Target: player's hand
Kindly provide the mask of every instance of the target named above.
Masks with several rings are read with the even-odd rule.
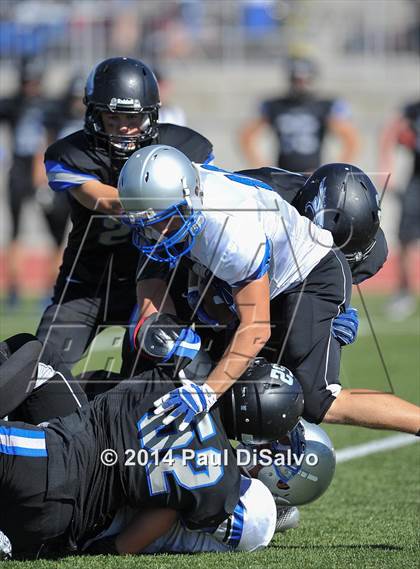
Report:
[[[342,346],[351,344],[356,340],[359,324],[357,308],[349,307],[346,311],[338,316],[333,320],[332,333],[334,336]]]
[[[216,395],[213,389],[206,384],[200,386],[184,378],[182,387],[173,390],[154,402],[155,409],[154,414],[157,415],[166,414],[161,422],[165,425],[169,424],[179,417],[183,416],[183,420],[179,427],[179,431],[184,431],[188,426],[196,415],[209,411],[217,399]]]

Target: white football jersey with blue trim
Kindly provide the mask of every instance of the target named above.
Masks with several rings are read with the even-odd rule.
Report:
[[[318,227],[305,217],[301,215],[266,184],[262,182],[227,172],[210,165],[197,165],[200,174],[205,226],[203,230],[197,237],[189,257],[207,268],[217,277],[234,287],[259,278],[268,271],[270,279],[270,297],[273,298],[290,287],[303,281],[312,270],[333,246],[333,239],[330,232]]]

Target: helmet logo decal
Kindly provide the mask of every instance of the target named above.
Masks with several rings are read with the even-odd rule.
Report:
[[[326,176],[321,181],[318,192],[311,201],[307,202],[305,206],[305,212],[315,224],[323,228],[324,224],[324,211],[326,207]]]
[[[141,107],[140,101],[137,99],[122,99],[113,97],[110,102],[109,106],[110,110],[114,112],[117,108],[118,107],[123,107],[122,112],[124,109],[124,107],[131,110],[135,110],[140,111]]]

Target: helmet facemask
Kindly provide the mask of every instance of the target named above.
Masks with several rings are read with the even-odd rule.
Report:
[[[296,428],[288,434],[291,456],[286,456],[286,461],[276,459],[269,464],[262,462],[262,454],[252,458],[246,468],[250,475],[259,479],[269,488],[278,506],[297,506],[312,502],[321,496],[328,488],[334,475],[336,461],[334,448],[331,441],[323,429],[302,419]],[[272,455],[277,455],[278,443],[273,443]],[[287,444],[282,438],[279,442],[281,446]],[[285,451],[280,450],[280,454]]]
[[[158,107],[148,108],[141,108],[139,103],[135,109],[122,108],[112,104],[112,99],[110,105],[105,107],[91,104],[88,105],[85,117],[85,131],[94,138],[95,145],[108,151],[110,156],[111,160],[127,160],[134,151],[142,147],[150,144],[158,138],[158,129],[157,125],[158,117]],[[140,133],[133,135],[121,135],[111,134],[106,131],[103,123],[102,112],[112,112],[142,117],[139,127]],[[137,100],[133,106],[136,107]]]
[[[246,449],[252,459],[249,464],[245,466],[245,470],[251,477],[258,478],[259,471],[264,468],[260,453],[264,450],[264,457],[271,456],[272,465],[268,468],[273,469],[277,482],[284,489],[288,489],[288,482],[299,473],[302,467],[302,462],[298,462],[305,452],[305,440],[304,431],[302,426],[299,422],[293,430],[279,440],[265,444],[255,445],[241,444],[240,447]]]
[[[204,225],[204,216],[199,212],[194,211],[188,198],[161,212],[148,211],[128,214],[125,218],[125,222],[133,229],[133,244],[153,261],[170,263],[171,267],[175,265],[179,258],[188,253],[194,245],[196,236],[200,233]],[[175,221],[176,228],[165,235],[158,231],[155,226],[167,220],[169,226]]]

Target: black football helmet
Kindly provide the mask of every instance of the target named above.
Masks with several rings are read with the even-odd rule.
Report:
[[[85,123],[85,132],[93,137],[95,146],[104,148],[109,151],[112,158],[125,160],[137,149],[153,142],[158,136],[157,124],[160,101],[158,85],[155,76],[149,67],[141,61],[124,57],[118,57],[105,60],[98,64],[90,73],[86,83],[84,101],[86,106]],[[101,112],[108,112],[140,115],[143,119],[141,133],[137,135],[111,135],[105,132],[101,116]]]
[[[239,440],[244,443],[262,444],[280,439],[295,427],[303,411],[304,403],[302,387],[292,373],[283,366],[268,363],[264,358],[257,358],[253,363],[220,400],[220,407],[223,424],[229,438]]]
[[[380,207],[378,193],[371,179],[360,169],[353,165],[342,163],[332,163],[320,167],[310,176],[295,199],[293,203],[300,213],[310,219],[319,226],[328,230],[332,233],[336,246],[340,248],[351,265],[358,263],[367,257],[375,245],[375,236],[378,230],[380,221]]]

